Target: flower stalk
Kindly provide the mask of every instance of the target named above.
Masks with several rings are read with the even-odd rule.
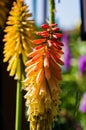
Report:
[[[49,12],[49,16],[50,14],[49,18],[49,22],[50,24],[55,23],[55,1],[53,0],[49,0],[49,6],[50,4],[49,8],[50,6]]]
[[[21,130],[22,114],[22,90],[21,89],[22,85],[21,80],[22,82],[22,61],[21,57],[19,58],[20,64],[20,79],[17,80],[17,84],[16,97],[16,110],[15,123],[15,130]]]
[[[22,57],[20,54],[19,59],[19,63],[20,75],[20,79],[17,79],[17,83],[16,96],[16,109],[15,122],[15,130],[21,130],[22,116],[22,88],[21,90],[22,86],[22,78],[23,68],[23,64]]]

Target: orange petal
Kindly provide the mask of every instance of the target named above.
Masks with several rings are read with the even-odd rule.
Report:
[[[64,62],[58,58],[58,55],[54,55],[52,52],[51,57],[53,57],[54,60],[61,65],[64,65]]]
[[[37,54],[37,55],[32,58],[32,61],[35,62],[36,61],[43,56],[43,55],[44,54],[42,50],[41,52]]]
[[[40,35],[44,37],[48,37],[49,33],[47,31],[44,31],[40,32],[36,32],[37,35]]]
[[[43,45],[37,45],[39,46],[35,47],[35,50],[37,50],[45,46],[45,44],[41,44]]]
[[[45,70],[41,69],[38,74],[36,79],[36,83],[41,83],[43,81],[44,75],[44,71]]]
[[[42,66],[42,60],[40,60],[36,65],[33,70],[33,71],[37,72],[35,71],[39,71],[37,70],[40,69]]]
[[[53,57],[57,57],[60,58],[60,56],[58,52],[54,50],[53,51],[51,47],[49,50],[49,51],[52,56],[53,54]]]
[[[29,56],[27,57],[32,57],[36,55],[41,52],[43,53],[44,51],[44,47],[41,48],[37,50],[35,50],[27,55]]]
[[[53,68],[53,69],[58,71],[61,72],[61,68],[60,67],[51,56],[50,61],[50,67]]]
[[[45,67],[49,68],[49,64],[48,57],[46,55],[44,58],[44,67]]]
[[[25,65],[26,66],[28,66],[32,64],[32,62],[33,64],[32,59],[31,59],[27,61]]]
[[[51,77],[50,69],[48,68],[44,68],[45,74],[46,79],[49,80]]]
[[[44,95],[46,94],[46,84],[44,79],[40,86],[40,90],[39,95],[43,96]]]
[[[33,40],[33,44],[40,44],[45,42],[47,40],[45,39],[36,39],[38,40]]]

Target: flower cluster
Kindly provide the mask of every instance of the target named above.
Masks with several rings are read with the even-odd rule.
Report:
[[[40,38],[35,40],[33,40],[33,44],[37,45],[33,50],[32,52],[28,54],[29,59],[26,63],[26,70],[25,68],[26,75],[26,79],[24,80],[26,87],[25,89],[27,92],[25,96],[26,100],[26,104],[28,108],[28,110],[27,114],[29,115],[28,119],[30,122],[30,129],[33,130],[31,129],[41,130],[39,129],[47,130],[51,130],[51,126],[52,122],[56,120],[59,108],[60,101],[59,98],[60,88],[59,84],[61,79],[62,79],[61,71],[61,67],[60,66],[64,64],[62,60],[61,61],[61,56],[63,53],[62,48],[63,44],[60,40],[62,36],[62,34],[58,32],[59,30],[59,28],[55,27],[58,25],[56,24],[47,25],[49,24],[44,24],[41,26],[44,30],[40,32],[36,32],[36,34],[40,36]]]
[[[31,48],[31,41],[32,35],[34,28],[33,23],[35,22],[32,20],[28,20],[28,18],[32,16],[32,14],[28,12],[27,7],[24,3],[24,1],[22,0],[17,1],[19,2],[14,2],[13,6],[10,12],[10,16],[8,18],[7,25],[8,25],[5,29],[5,33],[6,33],[3,40],[5,42],[4,49],[3,54],[4,52],[4,62],[7,62],[8,60],[8,64],[7,71],[10,71],[10,76],[14,76],[15,74],[15,79],[20,79],[20,63],[21,65],[20,60],[20,56],[23,64],[24,62],[24,65],[27,59],[27,55],[29,52]]]

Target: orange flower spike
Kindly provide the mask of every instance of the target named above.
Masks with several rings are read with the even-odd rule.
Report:
[[[37,44],[37,45],[32,52],[28,54],[28,57],[31,58],[26,64],[27,68],[26,69],[26,75],[27,79],[25,81],[27,88],[31,85],[31,89],[33,87],[34,89],[30,91],[28,95],[27,93],[27,105],[29,108],[29,113],[28,111],[29,117],[29,119],[31,126],[32,124],[31,129],[36,128],[38,129],[38,125],[42,128],[43,122],[41,125],[41,122],[45,120],[46,121],[50,122],[50,124],[54,122],[52,121],[56,119],[54,118],[57,117],[58,112],[59,100],[59,96],[60,90],[59,83],[62,78],[60,65],[63,65],[63,63],[60,59],[62,53],[63,55],[62,49],[63,43],[62,43],[59,41],[62,35],[63,34],[57,33],[59,29],[59,28],[55,27],[58,25],[56,24],[47,25],[49,24],[43,24],[41,27],[45,30],[41,32],[37,32],[36,34],[41,36],[42,38],[33,41],[33,44]],[[46,116],[46,115],[48,111],[50,112],[48,116]],[[38,116],[39,117],[38,121],[36,118],[34,118]],[[33,123],[38,124],[34,126]],[[47,130],[50,128],[48,127],[46,127]],[[56,101],[55,103],[53,102]],[[30,93],[30,97],[29,95]],[[41,114],[41,118],[40,116]]]

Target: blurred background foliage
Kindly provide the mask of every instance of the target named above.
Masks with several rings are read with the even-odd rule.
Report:
[[[63,71],[62,70],[63,79],[61,83],[61,90],[62,88],[61,95],[61,99],[60,112],[58,118],[58,122],[55,122],[53,125],[53,129],[55,130],[59,129],[58,130],[66,129],[64,130],[86,130],[86,111],[82,112],[84,111],[80,110],[81,100],[83,97],[83,95],[86,91],[86,41],[82,41],[81,38],[81,33],[80,31],[81,23],[77,25],[72,29],[70,30],[61,30],[63,34],[62,42],[64,43],[64,47],[63,49],[64,51],[63,60],[65,64],[62,69]],[[3,31],[6,25],[6,21],[9,14],[9,12],[12,6],[12,4],[14,0],[0,0],[0,36],[1,34],[0,42],[3,43],[2,41],[3,35]],[[3,45],[2,43],[0,50],[0,73],[2,73],[3,73],[1,69],[3,69],[2,66],[2,59],[3,55],[2,53]],[[1,79],[2,79],[0,76],[0,82],[2,82]],[[36,8],[35,6],[34,4],[34,8]],[[86,102],[85,100],[85,104],[86,106]],[[35,15],[34,19],[36,17]],[[0,75],[2,76],[4,74]],[[3,98],[2,96],[1,100]],[[7,130],[8,130],[8,128],[6,129]],[[5,87],[4,89],[6,89]],[[0,95],[2,95],[1,93]],[[6,96],[5,98],[7,98]],[[4,101],[6,101],[5,99]],[[2,107],[1,105],[0,107]],[[84,107],[86,107],[85,105]],[[9,127],[11,128],[13,127]],[[44,16],[45,18],[45,15]],[[80,60],[81,59],[83,60]],[[4,125],[4,122],[3,123]],[[12,129],[9,129],[10,130]]]
[[[11,8],[13,1],[16,1],[14,0],[0,0],[0,28],[4,28],[7,18],[9,14],[9,12]]]

